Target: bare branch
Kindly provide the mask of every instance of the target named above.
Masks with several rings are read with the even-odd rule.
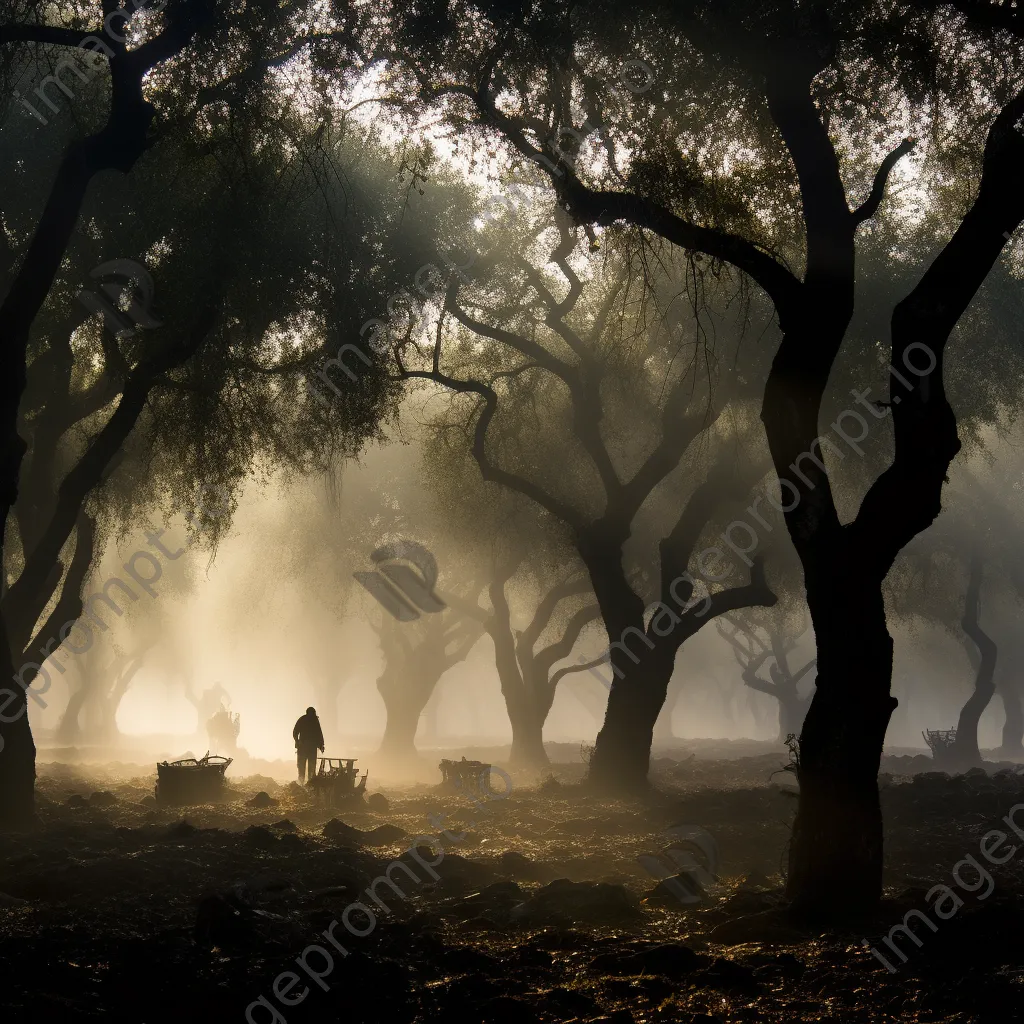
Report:
[[[854,226],[858,225],[874,216],[882,202],[888,177],[895,164],[905,155],[911,152],[916,147],[916,140],[912,138],[907,138],[894,150],[886,156],[875,175],[873,186],[869,197],[851,215]]]

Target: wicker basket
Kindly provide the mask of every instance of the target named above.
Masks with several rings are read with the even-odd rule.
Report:
[[[200,759],[191,758],[157,764],[158,777],[155,793],[157,801],[167,804],[197,804],[215,802],[223,797],[226,769],[232,762],[232,758],[208,754]]]

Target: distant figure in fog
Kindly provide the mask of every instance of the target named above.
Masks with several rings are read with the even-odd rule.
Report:
[[[316,769],[316,753],[324,751],[324,738],[319,720],[313,707],[308,707],[304,716],[297,720],[293,732],[297,753],[298,779],[300,785],[314,776]]]

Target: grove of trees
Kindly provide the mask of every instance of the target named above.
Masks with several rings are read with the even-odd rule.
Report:
[[[717,618],[747,683],[780,699],[780,735],[798,729],[799,796],[787,873],[793,908],[831,917],[862,911],[881,897],[883,826],[876,775],[892,713],[893,618],[952,623],[975,646],[977,670],[957,731],[960,761],[978,760],[977,719],[997,688],[996,645],[983,627],[996,533],[1013,536],[1004,493],[985,505],[998,520],[984,533],[965,503],[967,525],[929,532],[951,494],[950,473],[1014,426],[1024,365],[1012,322],[1021,309],[1020,255],[1013,236],[1024,217],[1024,16],[1017,7],[971,0],[609,0],[390,0],[384,4],[167,0],[117,14],[111,0],[78,0],[64,7],[14,0],[0,25],[0,77],[7,97],[28,77],[54,98],[44,122],[12,97],[2,112],[0,227],[0,493],[4,578],[1,674],[22,684],[0,692],[0,824],[32,819],[35,757],[25,690],[54,652],[39,645],[76,620],[107,543],[150,513],[192,512],[201,488],[215,483],[236,498],[246,477],[330,477],[411,414],[420,428],[436,515],[423,530],[466,539],[444,613],[409,630],[383,619],[385,745],[410,753],[419,717],[444,670],[488,636],[521,764],[544,764],[543,727],[558,682],[583,663],[576,642],[604,633],[613,678],[587,776],[594,790],[623,796],[645,791],[656,724],[687,659],[685,642]],[[156,326],[118,333],[74,299],[98,264],[125,257],[147,265],[154,277]],[[336,566],[419,522],[383,487],[381,520],[335,537]],[[946,606],[929,607],[915,581],[939,564],[960,566]],[[1020,747],[1020,690],[1003,682],[1009,747]],[[644,91],[614,88],[625,65],[649,69]],[[814,649],[791,663],[806,605]],[[194,523],[194,531],[213,546],[225,524]],[[1003,591],[1020,593],[1021,575],[1005,560]],[[350,607],[344,583],[325,619]],[[74,73],[87,47],[98,73]],[[813,698],[797,688],[814,666]]]

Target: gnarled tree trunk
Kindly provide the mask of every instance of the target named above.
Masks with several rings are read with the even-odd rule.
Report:
[[[959,771],[980,764],[982,760],[978,740],[978,729],[981,717],[995,693],[995,673],[998,650],[996,644],[983,630],[980,623],[980,594],[983,576],[983,564],[979,553],[975,551],[972,555],[962,628],[978,650],[972,660],[976,670],[974,690],[961,710],[952,751],[953,766]]]
[[[683,688],[683,677],[677,673],[672,676],[669,682],[664,704],[655,724],[653,736],[653,742],[663,746],[670,746],[677,740],[672,725],[674,709],[681,699]]]
[[[79,717],[89,691],[81,686],[71,694],[58,726],[56,735],[59,742],[66,745],[74,745],[79,742],[81,735],[81,725]]]
[[[386,614],[380,631],[381,643],[385,658],[385,666],[377,681],[377,688],[385,705],[387,720],[378,754],[398,763],[418,761],[415,739],[420,718],[440,679],[449,668],[466,658],[481,632],[475,623],[464,623],[448,611],[440,614],[431,614],[416,622],[398,622]]]
[[[790,736],[799,737],[811,700],[802,698],[796,692],[776,694],[779,704],[779,718],[778,741],[784,744]]]
[[[108,169],[128,173],[152,142],[149,134],[155,109],[143,96],[142,81],[155,65],[182,52],[210,13],[204,4],[182,4],[179,22],[160,31],[149,51],[127,50],[124,36],[99,29],[117,86],[112,92],[108,121],[96,134],[73,141],[64,154],[27,250],[0,306],[0,486],[0,550],[4,547],[8,518],[17,501],[21,465],[27,446],[19,433],[19,411],[27,383],[27,352],[31,330],[57,276],[92,178]],[[18,824],[34,817],[35,748],[26,714],[27,698],[23,691],[0,711],[0,742],[0,824]],[[25,601],[8,602],[9,590],[0,613],[0,678],[11,680],[21,653],[30,646],[17,642],[18,629],[10,624],[24,613]],[[57,508],[63,515],[63,525],[53,532],[58,554],[81,510],[81,500]],[[126,385],[122,405],[101,432],[114,433],[121,426],[113,422],[129,418],[129,389]],[[47,27],[25,26],[24,39],[47,42]],[[26,564],[26,582],[35,587],[38,581],[31,565]],[[56,564],[57,556],[43,551],[39,560]],[[55,632],[42,632],[44,642]],[[57,628],[69,617],[65,613]]]
[[[377,679],[377,686],[385,705],[387,716],[385,728],[378,753],[382,756],[401,761],[409,761],[418,758],[415,741],[421,714],[439,677],[422,676],[417,679],[412,678],[412,673],[407,671],[404,678],[396,683],[395,679],[386,673]]]
[[[1013,759],[1024,757],[1024,706],[1022,706],[1021,685],[1016,674],[1011,675],[1012,670],[1004,670],[997,684],[997,691],[1002,701],[1005,716],[1000,749],[1000,756]]]
[[[510,756],[510,764],[515,767],[536,769],[546,767],[550,762],[544,746],[543,735],[544,720],[536,709],[526,706],[519,712],[515,713],[509,708],[509,714],[512,731],[512,742]]]
[[[538,769],[550,764],[543,742],[543,728],[551,708],[559,681],[567,674],[582,671],[587,665],[576,664],[554,669],[555,663],[570,656],[576,642],[586,625],[599,617],[597,605],[587,605],[570,614],[561,605],[566,600],[586,594],[590,590],[587,581],[573,574],[550,587],[539,602],[527,627],[521,631],[513,629],[511,611],[504,588],[522,561],[522,557],[514,557],[504,564],[495,564],[488,589],[491,611],[452,595],[445,595],[452,605],[480,623],[494,643],[496,669],[512,730],[510,762],[514,767]],[[555,630],[556,639],[544,644],[541,639],[559,613],[559,628]]]
[[[602,790],[613,793],[635,793],[647,787],[654,728],[665,701],[678,646],[664,639],[661,644],[654,643],[649,647],[635,638],[624,656],[621,652],[612,656],[615,677],[610,690],[604,723],[598,734],[589,767],[588,780]]]
[[[797,908],[808,913],[863,909],[877,901],[882,886],[882,821],[877,779],[884,737],[896,702],[889,692],[893,645],[887,629],[880,587],[868,581],[860,588],[836,586],[834,574],[824,571],[818,580],[807,578],[808,596],[817,642],[817,687],[801,731],[799,749],[799,801],[790,850],[787,890]]]

